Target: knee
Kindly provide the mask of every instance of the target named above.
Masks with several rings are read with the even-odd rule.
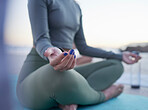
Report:
[[[56,86],[56,90],[60,91],[64,91],[62,90],[67,91],[72,91],[74,87],[76,90],[76,88],[80,88],[78,87],[80,82],[82,78],[83,77],[78,77],[80,76],[77,72],[73,72],[73,70],[69,70],[71,71],[66,71],[59,74],[59,76],[57,80],[58,80],[58,82]]]
[[[116,70],[118,74],[122,75],[123,71],[124,73],[124,68],[122,62],[118,60],[111,60],[112,64],[115,66],[115,70]]]
[[[58,84],[56,86],[54,90],[55,97],[57,102],[61,104],[70,104],[74,102],[76,102],[78,94],[82,94],[83,93],[79,93],[83,91],[80,91],[82,87],[82,82],[80,81],[85,80],[81,77],[79,77],[79,74],[75,73],[68,72],[68,73],[66,72],[65,74],[65,71],[63,75],[62,73],[61,79],[60,79]]]

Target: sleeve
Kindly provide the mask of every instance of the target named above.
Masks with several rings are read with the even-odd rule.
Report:
[[[49,31],[50,31],[48,27],[48,10],[47,6],[50,2],[52,0],[48,0],[48,3],[48,4],[46,3],[46,0],[29,0],[28,3],[28,9],[29,15],[31,26],[33,37],[34,44],[39,55],[46,60],[48,60],[44,55],[45,50],[50,47],[53,47],[51,43],[50,38]]]
[[[97,48],[91,47],[86,44],[86,42],[83,31],[82,20],[82,16],[81,14],[80,23],[80,27],[78,31],[75,36],[74,41],[76,46],[80,53],[81,54],[86,56],[95,57],[101,58],[112,59],[122,60],[122,54],[117,54],[110,51],[110,52],[103,50],[99,48]]]

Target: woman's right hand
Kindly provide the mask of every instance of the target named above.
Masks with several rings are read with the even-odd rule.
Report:
[[[73,69],[75,65],[76,61],[76,57],[73,49],[72,49],[67,52],[61,52],[61,50],[59,48],[55,47],[51,47],[46,50],[44,55],[49,59],[51,67],[52,65],[54,69],[57,70],[63,71],[66,70]]]

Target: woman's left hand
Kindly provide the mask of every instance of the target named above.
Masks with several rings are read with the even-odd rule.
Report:
[[[123,62],[127,63],[128,64],[133,64],[138,62],[141,58],[142,57],[131,52],[124,52],[121,54],[123,54],[122,58]]]

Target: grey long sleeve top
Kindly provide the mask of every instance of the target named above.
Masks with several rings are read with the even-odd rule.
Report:
[[[81,10],[78,4],[73,0],[29,0],[28,3],[28,8],[31,26],[32,30],[33,38],[33,44],[34,44],[39,55],[46,60],[48,59],[44,56],[44,54],[45,50],[50,47],[54,47],[71,49],[73,45],[73,41],[75,43],[78,50],[79,50],[80,54],[88,56],[95,57],[111,59],[115,59],[122,60],[122,55],[113,53],[114,52],[110,52],[100,49],[91,47],[87,45],[85,39],[83,31],[82,22],[82,15]]]

